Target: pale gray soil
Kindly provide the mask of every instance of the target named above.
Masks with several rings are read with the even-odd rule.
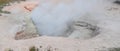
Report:
[[[35,0],[32,2],[30,2],[34,0],[28,0],[29,1],[19,3],[15,3],[10,6],[5,7],[3,10],[9,11],[12,13],[10,14],[1,14],[4,16],[0,16],[0,51],[8,51],[8,49],[12,49],[14,51],[29,51],[29,48],[34,47],[34,46],[40,50],[38,51],[109,51],[109,49],[116,48],[120,48],[120,26],[120,5],[116,4],[112,4],[108,3],[109,4],[104,3],[103,5],[96,6],[97,9],[92,11],[94,13],[88,13],[84,15],[76,21],[75,25],[73,25],[75,29],[75,31],[68,37],[56,37],[42,36],[38,36],[38,34],[36,28],[32,22],[30,18],[30,16],[31,12],[25,9],[24,6],[32,7],[28,4],[35,4],[37,0]],[[99,16],[98,13],[95,12],[97,11],[101,14]],[[104,5],[105,4],[107,5]]]

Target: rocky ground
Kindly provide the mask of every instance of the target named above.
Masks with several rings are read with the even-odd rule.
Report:
[[[37,6],[38,2],[37,0],[26,0],[28,1],[18,3],[14,3],[9,6],[4,7],[3,10],[11,12],[11,14],[3,14],[3,12],[1,17],[0,15],[0,51],[35,51],[33,50],[38,51],[120,51],[120,34],[119,30],[120,22],[119,24],[120,18],[120,5],[116,4],[112,4],[105,6],[101,9],[97,9],[100,11],[101,15],[93,15],[87,14],[80,18],[78,22],[77,21],[76,25],[80,26],[78,27],[74,25],[76,29],[78,29],[79,30],[75,31],[76,32],[68,37],[58,37],[40,36],[38,34],[36,28],[32,22],[30,18],[30,16],[32,9],[34,9],[35,6]],[[83,33],[78,35],[79,32],[81,32]],[[96,11],[95,9],[93,12]],[[87,35],[82,35],[85,34]],[[98,7],[100,7],[99,5]],[[83,18],[84,17],[86,18]],[[92,19],[93,18],[95,19]],[[81,37],[83,38],[80,38]]]

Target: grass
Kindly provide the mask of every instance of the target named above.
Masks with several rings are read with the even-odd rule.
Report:
[[[8,48],[6,49],[4,50],[6,51],[14,51],[12,49]]]
[[[11,12],[3,11],[2,12],[2,8],[7,5],[9,5],[9,3],[14,2],[24,1],[26,0],[0,0],[0,13],[4,13],[9,14]]]
[[[39,49],[34,46],[30,48],[29,51],[39,51]]]
[[[2,11],[2,8],[12,0],[0,0],[0,13],[5,13],[7,11]]]
[[[30,46],[32,47],[29,47],[29,51],[58,51],[58,48],[53,48],[50,46],[49,46],[45,48],[42,47],[44,46],[39,46],[38,48],[34,46]],[[10,48],[7,48],[3,51],[14,51],[14,50]],[[42,48],[43,48],[43,49],[42,50]]]
[[[120,48],[110,48],[110,50],[108,51],[120,51]]]
[[[0,5],[3,5],[11,2],[22,1],[26,1],[24,0],[0,0]]]
[[[6,4],[12,1],[13,0],[0,0],[0,5]]]

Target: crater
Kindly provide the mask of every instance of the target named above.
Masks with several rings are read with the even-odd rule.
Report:
[[[94,25],[90,23],[83,21],[79,21],[75,22],[74,26],[73,24],[74,30],[73,32],[69,37],[80,39],[89,39],[94,37],[98,35],[99,35],[100,32],[99,31],[100,28],[96,25]]]

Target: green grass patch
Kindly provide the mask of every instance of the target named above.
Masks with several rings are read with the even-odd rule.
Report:
[[[120,48],[110,48],[109,51],[120,51]]]
[[[28,50],[31,51],[39,51],[39,49],[34,46],[33,46]]]
[[[0,13],[4,13],[9,14],[11,12],[3,11],[2,12],[2,8],[7,5],[9,5],[9,3],[22,1],[26,1],[24,0],[0,0]]]

